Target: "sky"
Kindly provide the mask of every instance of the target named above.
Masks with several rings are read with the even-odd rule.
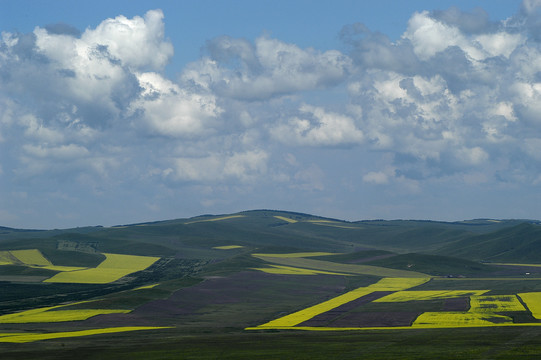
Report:
[[[379,219],[418,219],[452,221],[479,218],[541,219],[541,1],[446,1],[266,0],[256,1],[109,1],[75,2],[70,0],[0,1],[0,226],[49,229],[99,225],[107,226],[258,209],[288,210],[348,220]]]

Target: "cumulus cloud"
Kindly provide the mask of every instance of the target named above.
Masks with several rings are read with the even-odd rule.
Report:
[[[363,181],[370,183],[379,184],[387,184],[389,181],[389,176],[384,172],[369,172],[363,176]]]
[[[164,170],[164,176],[171,176],[176,180],[192,182],[211,182],[222,181],[232,179],[244,182],[252,181],[258,177],[266,174],[268,154],[264,151],[260,150],[253,150],[240,153],[229,154],[209,154],[208,156],[195,158],[178,158],[173,161],[175,167]]]
[[[205,93],[193,93],[164,78],[156,73],[143,73],[138,75],[139,83],[143,90],[141,98],[131,104],[133,112],[142,111],[141,116],[144,121],[144,125],[153,132],[162,135],[176,137],[189,137],[211,133],[215,127],[213,123],[222,111],[216,103],[216,99],[213,94]]]
[[[291,118],[271,129],[271,133],[276,140],[289,144],[296,144],[314,146],[339,146],[355,144],[360,144],[363,139],[363,132],[357,128],[352,118],[337,113],[327,112],[323,108],[311,106],[304,104],[299,109],[299,115]]]
[[[540,184],[539,168],[541,143],[541,47],[540,42],[541,2],[525,0],[518,13],[502,21],[493,21],[482,8],[466,12],[457,8],[413,13],[401,37],[394,41],[360,23],[345,25],[338,35],[344,45],[337,49],[315,50],[264,35],[252,40],[218,35],[203,45],[202,56],[183,67],[175,79],[168,78],[163,71],[175,52],[164,31],[164,14],[158,9],[130,18],[120,15],[81,31],[63,23],[37,27],[30,33],[1,32],[0,41],[0,155],[2,179],[13,175],[12,185],[39,176],[70,180],[79,186],[72,194],[91,187],[93,194],[103,194],[127,184],[160,189],[160,193],[144,203],[153,204],[200,183],[199,190],[231,185],[262,187],[277,181],[273,191],[323,193],[332,188],[367,186],[396,187],[408,193],[420,193],[424,185],[461,182],[467,185],[520,183]],[[228,203],[225,195],[214,203]]]
[[[208,41],[206,48],[209,55],[199,61],[188,66],[184,74],[184,80],[213,91],[222,96],[244,100],[264,100],[274,96],[284,95],[306,90],[321,89],[334,85],[344,80],[348,74],[351,66],[351,59],[336,50],[330,50],[322,53],[313,49],[302,49],[297,46],[264,36],[257,38],[253,44],[244,39],[238,39],[224,36]]]
[[[498,167],[501,174],[503,162],[510,166],[512,159],[521,158],[521,162],[537,161],[531,146],[541,135],[539,131],[539,67],[540,49],[530,32],[532,19],[539,19],[539,3],[526,0],[521,14],[501,22],[492,22],[481,8],[466,13],[454,8],[445,11],[421,12],[413,14],[402,37],[393,44],[385,35],[373,33],[362,24],[349,25],[342,30],[341,36],[350,47],[350,53],[357,66],[355,75],[349,78],[348,86],[351,102],[363,111],[355,120],[372,149],[396,154],[394,165],[408,175],[413,164],[426,175],[439,176],[446,173],[467,172],[476,167]],[[384,182],[383,172],[373,172],[365,176],[365,181]],[[525,175],[522,179],[532,178],[536,172],[522,169]],[[523,138],[528,138],[527,145],[523,144]]]

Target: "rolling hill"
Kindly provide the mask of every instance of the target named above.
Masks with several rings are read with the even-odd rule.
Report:
[[[497,347],[499,337],[514,331],[517,337],[529,332],[532,340],[539,334],[536,303],[541,284],[541,227],[537,221],[484,219],[453,222],[406,220],[346,221],[287,211],[253,210],[233,214],[205,215],[192,218],[113,226],[46,230],[0,228],[0,346],[5,358],[70,358],[83,352],[87,358],[118,358],[119,354],[147,354],[151,358],[179,358],[181,352],[189,358],[253,358],[265,353],[269,358],[289,358],[308,343],[316,350],[308,351],[305,358],[330,358],[336,348],[346,349],[345,339],[359,341],[373,349],[373,354],[363,353],[364,358],[398,357],[403,349],[398,343],[408,341],[423,343],[427,337],[441,336],[427,348],[416,345],[421,354],[435,354],[439,358],[455,358],[456,353],[446,353],[443,339],[448,336],[464,348],[464,358],[478,349],[466,340],[471,332],[488,327],[482,340]],[[470,302],[487,305],[490,310],[470,307]],[[390,351],[377,345],[380,341],[390,341]],[[336,330],[353,332],[341,337],[332,334]],[[538,342],[526,340],[526,346],[535,349]],[[504,301],[514,304],[511,312],[505,310]],[[316,345],[320,340],[328,343],[326,350]],[[438,321],[454,329],[450,332],[438,325]],[[529,325],[521,331],[512,327],[521,324]],[[256,345],[262,340],[275,346]],[[388,338],[385,331],[390,331],[397,337]],[[384,300],[392,295],[401,301]]]

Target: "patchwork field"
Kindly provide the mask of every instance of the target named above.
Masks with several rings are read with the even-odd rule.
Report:
[[[168,327],[161,327],[141,326],[139,327],[116,327],[84,330],[64,332],[42,333],[0,333],[0,343],[26,343],[44,340],[69,338],[96,335],[119,333],[134,331],[149,330],[164,329]]]
[[[419,272],[386,268],[382,267],[367,265],[345,264],[320,260],[309,259],[305,257],[329,255],[336,255],[327,253],[295,253],[293,254],[284,254],[284,257],[277,254],[253,254],[253,256],[264,261],[280,265],[303,268],[324,271],[338,272],[343,273],[361,275],[370,275],[384,277],[399,277],[410,278],[414,277],[425,278],[429,276]]]
[[[423,328],[452,328],[502,326],[541,326],[541,322],[536,321],[539,315],[537,311],[541,293],[530,293],[518,294],[526,304],[531,304],[531,310],[525,307],[516,295],[484,295],[491,290],[405,290],[430,282],[431,278],[384,278],[374,284],[359,288],[324,302],[254,327],[248,327],[247,330],[263,330],[276,329],[327,331],[367,330],[399,330]],[[435,301],[441,301],[441,311],[423,311],[423,307],[430,310]],[[374,311],[373,304],[389,304]],[[467,309],[462,309],[462,302],[452,300],[465,300]],[[458,307],[457,311],[442,311],[447,308]],[[528,313],[534,316],[528,321],[523,321]],[[515,318],[510,313],[520,315]]]
[[[265,210],[119,226],[47,231],[17,231],[4,228],[0,234],[0,345],[3,359],[217,359],[395,359],[504,359],[537,358],[541,351],[541,265],[535,245],[541,232],[539,224],[514,221],[473,221],[452,223],[404,221],[376,221],[346,222],[290,212]],[[463,252],[465,246],[478,250]]]
[[[237,245],[225,245],[223,246],[217,246],[213,247],[213,249],[224,250],[238,249],[243,248],[243,246]]]
[[[104,284],[113,282],[125,276],[138,271],[144,270],[156,262],[160,258],[156,257],[126,255],[104,253],[106,259],[97,268],[66,272],[62,272],[44,281],[44,282],[63,283],[75,283],[98,284]]]

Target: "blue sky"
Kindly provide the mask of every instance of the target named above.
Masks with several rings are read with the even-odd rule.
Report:
[[[56,1],[0,1],[0,225],[27,228],[59,228],[90,225],[111,225],[262,208],[292,210],[351,220],[382,218],[457,220],[476,218],[540,218],[541,152],[541,1],[191,1],[110,1],[80,2]]]

